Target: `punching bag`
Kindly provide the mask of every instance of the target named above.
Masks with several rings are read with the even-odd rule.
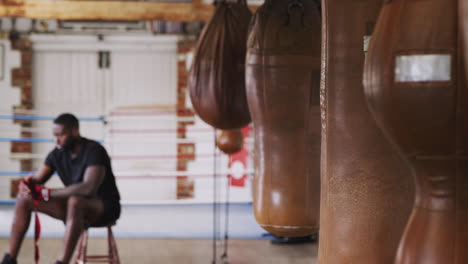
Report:
[[[239,0],[235,3],[229,3],[225,1],[219,1],[213,16],[205,27],[197,44],[191,69],[189,75],[189,86],[190,96],[194,110],[202,120],[218,129],[239,129],[250,123],[250,117],[245,94],[245,63],[247,34],[251,13],[246,4],[245,0]]]
[[[257,11],[253,20],[247,46],[247,65],[246,69],[247,97],[253,123],[255,141],[254,154],[255,175],[254,180],[254,211],[257,222],[266,230],[276,235],[288,237],[303,236],[317,232],[319,224],[320,176],[320,115],[319,96],[320,74],[320,15],[318,5],[312,0],[268,0]]]
[[[323,62],[321,96],[323,125],[322,136],[322,186],[319,255],[319,264],[393,264],[398,245],[412,207],[413,185],[409,171],[399,157],[391,152],[391,147],[375,123],[366,105],[362,83],[366,45],[382,5],[383,0],[327,0],[322,3],[323,17],[322,58]]]
[[[396,264],[468,264],[468,91],[466,87],[465,56],[466,41],[463,37],[466,31],[468,13],[461,8],[467,0],[428,0],[422,1],[394,0],[387,1],[378,20],[365,69],[365,92],[369,106],[378,124],[411,168],[416,178],[416,198],[412,213],[399,247]]]
[[[216,130],[216,144],[218,148],[226,154],[231,154],[235,153],[239,151],[243,148],[244,144],[244,138],[241,129],[235,129],[231,130]]]

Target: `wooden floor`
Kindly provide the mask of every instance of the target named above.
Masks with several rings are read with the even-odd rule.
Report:
[[[212,256],[213,252],[211,240],[179,239],[139,239],[117,238],[117,242],[122,264],[172,264],[176,263],[187,264],[211,264]],[[229,263],[234,264],[317,264],[317,243],[312,243],[296,245],[272,245],[269,240],[229,240],[228,257]],[[62,239],[41,238],[40,242],[41,264],[53,264],[62,249]],[[26,239],[24,243],[18,259],[18,264],[29,264],[33,263],[33,243],[32,239]],[[107,249],[105,239],[97,238],[91,238],[89,242],[89,249],[90,253],[105,253]],[[8,248],[8,239],[0,239],[0,251],[2,255]],[[223,249],[220,245],[217,251],[221,254]]]

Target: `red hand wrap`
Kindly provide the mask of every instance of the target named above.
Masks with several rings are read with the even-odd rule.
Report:
[[[47,188],[41,185],[39,185],[32,181],[33,180],[29,177],[20,181],[29,187],[33,200],[37,201],[48,201],[50,196],[50,189]]]
[[[32,193],[34,200],[41,201],[48,201],[50,196],[50,189],[45,187],[41,185],[35,185],[34,187],[34,191],[32,191]]]

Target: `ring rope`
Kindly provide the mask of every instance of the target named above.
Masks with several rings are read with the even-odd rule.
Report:
[[[44,121],[52,121],[56,119],[56,117],[46,116],[26,115],[0,115],[0,119],[4,119],[23,120]],[[105,118],[103,116],[101,117],[78,117],[78,120],[82,121],[97,122],[105,122]]]

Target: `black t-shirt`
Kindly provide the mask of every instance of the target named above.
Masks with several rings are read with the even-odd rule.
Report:
[[[52,169],[53,172],[57,172],[61,180],[65,186],[82,182],[86,168],[95,165],[101,165],[105,167],[105,177],[97,192],[97,196],[102,199],[118,202],[120,199],[120,195],[116,185],[115,178],[111,166],[111,161],[104,147],[97,142],[85,138],[81,138],[81,148],[76,158],[72,159],[70,151],[56,148],[50,152],[46,159],[45,164]]]

